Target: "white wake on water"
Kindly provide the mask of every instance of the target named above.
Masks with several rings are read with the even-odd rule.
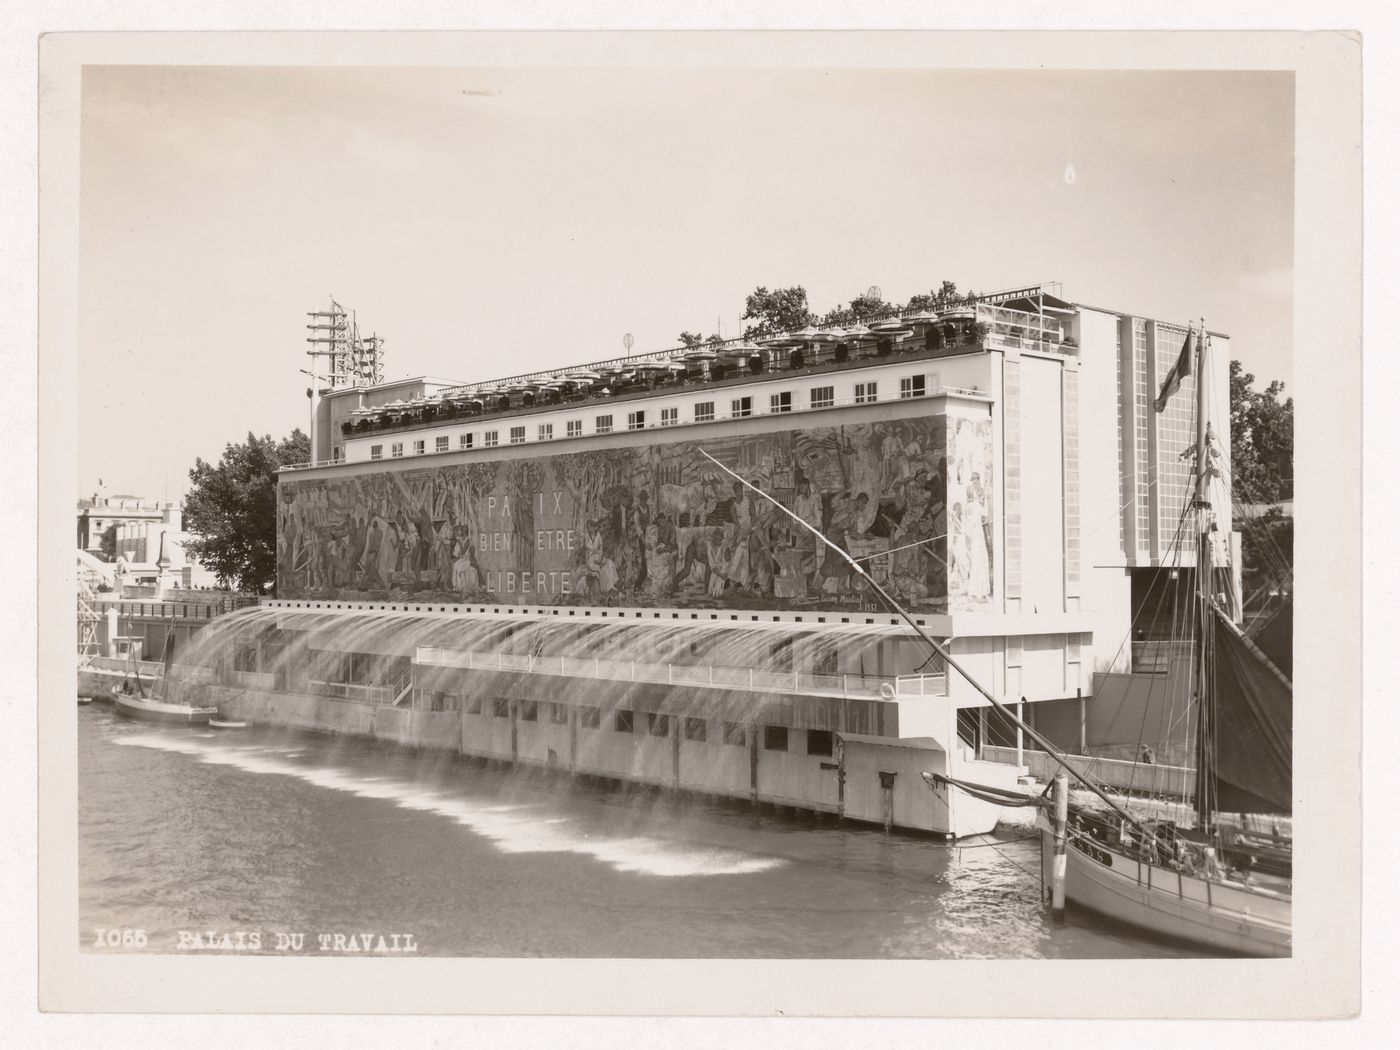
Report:
[[[249,773],[294,777],[318,787],[391,802],[407,809],[441,815],[484,837],[505,853],[567,852],[589,856],[622,872],[668,877],[746,874],[769,870],[784,865],[782,859],[759,857],[728,849],[697,849],[654,837],[593,838],[573,827],[574,822],[563,816],[544,816],[540,807],[477,802],[445,791],[426,790],[420,785],[390,778],[366,777],[335,767],[303,767],[286,760],[289,751],[255,746],[231,747],[201,744],[198,738],[165,736],[159,733],[121,735],[114,743],[190,755],[207,764],[230,766]]]

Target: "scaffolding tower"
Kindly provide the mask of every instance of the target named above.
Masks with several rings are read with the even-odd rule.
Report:
[[[348,311],[332,298],[328,310],[307,312],[312,321],[307,327],[314,334],[306,340],[314,346],[306,353],[314,358],[325,358],[328,364],[327,374],[321,374],[319,368],[313,367],[317,380],[324,379],[331,388],[375,385],[383,381],[382,356],[383,339],[376,334],[361,335],[354,312]]]
[[[78,571],[77,617],[78,621],[78,666],[80,670],[88,666],[94,657],[101,655],[98,628],[101,617],[95,606],[94,574],[80,564]]]

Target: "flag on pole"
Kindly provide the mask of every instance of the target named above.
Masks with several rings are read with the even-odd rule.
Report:
[[[1156,412],[1161,413],[1165,408],[1170,397],[1178,390],[1183,379],[1191,374],[1194,332],[1189,330],[1177,360],[1167,375],[1155,403]]]

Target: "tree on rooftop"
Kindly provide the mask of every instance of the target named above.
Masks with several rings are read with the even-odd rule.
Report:
[[[811,323],[814,319],[808,307],[807,293],[803,287],[779,288],[771,291],[762,285],[747,297],[742,320],[758,322],[745,327],[744,335],[747,339],[785,331],[795,331]]]
[[[100,539],[100,557],[107,562],[115,562],[117,557],[116,546],[117,525],[113,523],[103,530]]]
[[[232,586],[242,592],[264,594],[276,584],[276,472],[280,467],[310,461],[310,446],[308,436],[298,428],[280,442],[267,435],[260,438],[249,432],[247,442],[228,444],[217,466],[198,458],[189,473],[191,485],[185,501],[184,527],[197,537],[186,546],[191,554],[214,572],[223,586]]]
[[[686,347],[694,347],[699,345],[704,341],[702,336],[698,332],[682,331],[678,337],[679,341]]]

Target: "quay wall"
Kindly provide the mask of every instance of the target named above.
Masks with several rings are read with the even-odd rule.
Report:
[[[950,806],[947,791],[933,792],[920,777],[927,770],[968,777],[966,758],[946,754],[931,740],[878,740],[867,736],[837,737],[832,754],[810,753],[808,734],[826,732],[785,726],[784,750],[765,738],[765,726],[746,722],[741,740],[716,720],[708,720],[704,740],[687,739],[686,718],[633,712],[630,731],[608,722],[620,713],[612,710],[597,725],[583,726],[583,707],[550,705],[520,700],[485,701],[473,708],[434,711],[255,688],[209,685],[206,694],[226,719],[376,740],[410,748],[437,751],[792,808],[918,832],[963,836],[990,832],[1003,814],[998,807],[978,803],[956,792]],[[1017,768],[978,762],[1007,783],[1015,784]]]

